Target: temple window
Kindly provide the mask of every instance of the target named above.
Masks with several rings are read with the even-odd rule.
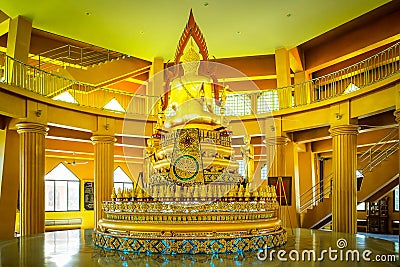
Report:
[[[73,96],[67,91],[62,93],[58,95],[57,95],[51,99],[65,102],[69,103],[78,104],[79,104]]]
[[[268,176],[268,165],[266,164],[265,163],[261,169],[261,180],[267,180]]]
[[[132,181],[127,174],[123,171],[121,167],[117,167],[114,171],[114,187],[117,192],[118,188],[122,189],[120,190],[127,189],[132,189],[133,187],[133,183]]]
[[[350,83],[346,89],[345,88],[344,94],[348,94],[349,93],[354,92],[360,89],[360,88],[355,85],[356,84]]]
[[[357,205],[357,211],[366,211],[366,207],[365,202],[359,202]]]
[[[244,164],[245,164],[243,160],[239,160],[237,161],[239,164],[238,173],[243,176],[245,176],[245,168]]]
[[[279,103],[278,94],[277,90],[265,90],[267,91],[263,91],[257,99],[257,112],[258,114],[267,113],[272,111],[279,110]]]
[[[80,211],[80,182],[79,178],[62,163],[59,163],[56,167],[51,170],[45,177],[45,211]]]
[[[104,105],[103,109],[112,111],[123,112],[124,114],[125,110],[118,101],[114,98],[112,98],[108,103]]]
[[[227,95],[226,99],[225,110],[226,110],[225,114],[228,116],[239,116],[250,115],[251,113],[251,99],[248,95],[242,94],[230,94],[232,95]]]

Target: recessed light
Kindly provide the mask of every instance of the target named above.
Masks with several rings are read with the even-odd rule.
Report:
[[[237,31],[236,34],[239,35],[241,34],[241,31]]]
[[[85,14],[88,16],[92,15],[91,14],[91,12],[86,12]]]
[[[144,31],[142,31],[138,32],[142,35],[144,34]]]
[[[291,13],[287,13],[286,16],[287,17],[291,17],[293,15]]]
[[[204,6],[208,6],[210,4],[208,2],[204,2],[203,5]]]

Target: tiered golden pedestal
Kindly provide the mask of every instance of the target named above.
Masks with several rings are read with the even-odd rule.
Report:
[[[146,152],[150,171],[144,179],[143,188],[136,185],[133,191],[114,192],[111,197],[112,201],[102,203],[107,216],[99,221],[93,237],[95,244],[103,248],[129,252],[173,254],[182,253],[190,254],[207,253],[240,253],[279,246],[285,243],[287,239],[286,231],[281,227],[281,222],[277,217],[278,206],[275,189],[263,183],[259,186],[249,183],[253,175],[248,167],[245,175],[238,174],[239,164],[234,158],[234,150],[232,146],[232,136],[225,113],[226,88],[219,84],[215,73],[216,67],[212,67],[208,59],[208,48],[191,12],[187,25],[178,44],[174,68],[166,71],[163,76],[166,91],[162,98],[157,122],[152,137],[147,140]],[[189,41],[198,45],[202,60],[192,45],[184,50]],[[251,159],[247,154],[246,161]],[[219,113],[215,110],[219,105]],[[166,114],[169,109],[172,114]],[[203,74],[199,75],[199,68]]]
[[[103,203],[103,208],[107,215],[104,219],[100,220],[98,228],[94,234],[94,243],[103,248],[129,252],[174,254],[181,253],[193,254],[202,253],[242,253],[248,251],[257,251],[266,247],[276,247],[284,244],[287,239],[286,231],[281,227],[280,221],[276,216],[278,205],[274,188],[267,186],[262,186],[252,194],[242,186],[236,186],[221,199],[213,202],[211,198],[184,197],[180,196],[179,199],[174,196],[165,197],[162,201],[155,201],[148,197],[142,197],[146,194],[139,188],[134,192],[125,191],[113,196],[114,200]]]

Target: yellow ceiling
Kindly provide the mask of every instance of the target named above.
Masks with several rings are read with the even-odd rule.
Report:
[[[67,37],[148,60],[161,56],[165,61],[173,59],[178,40],[187,21],[191,7],[196,20],[206,39],[210,55],[218,58],[270,54],[274,53],[275,49],[282,47],[292,48],[305,42],[390,1],[386,0],[256,0],[249,1],[239,0],[121,0],[71,0],[65,1],[43,0],[39,1],[25,0],[1,0],[0,9],[11,17],[21,15],[33,21],[33,27]]]

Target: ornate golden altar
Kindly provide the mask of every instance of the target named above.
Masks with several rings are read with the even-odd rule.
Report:
[[[161,99],[158,120],[152,137],[147,140],[147,159],[151,166],[147,186],[137,186],[132,190],[126,190],[112,193],[111,200],[103,203],[103,209],[107,216],[100,220],[93,236],[96,245],[104,248],[128,252],[173,254],[182,253],[192,254],[205,253],[239,253],[283,245],[287,240],[287,236],[277,215],[278,204],[276,200],[275,188],[262,183],[256,188],[251,188],[250,183],[251,177],[245,177],[238,173],[238,163],[234,159],[234,150],[232,146],[232,133],[228,128],[229,123],[224,115],[226,89],[218,85],[208,63],[208,53],[205,41],[191,13],[189,19],[178,46],[174,67],[166,72],[165,93]],[[195,51],[192,44],[185,50],[189,41],[197,43],[201,55]],[[250,168],[246,168],[248,176]]]

